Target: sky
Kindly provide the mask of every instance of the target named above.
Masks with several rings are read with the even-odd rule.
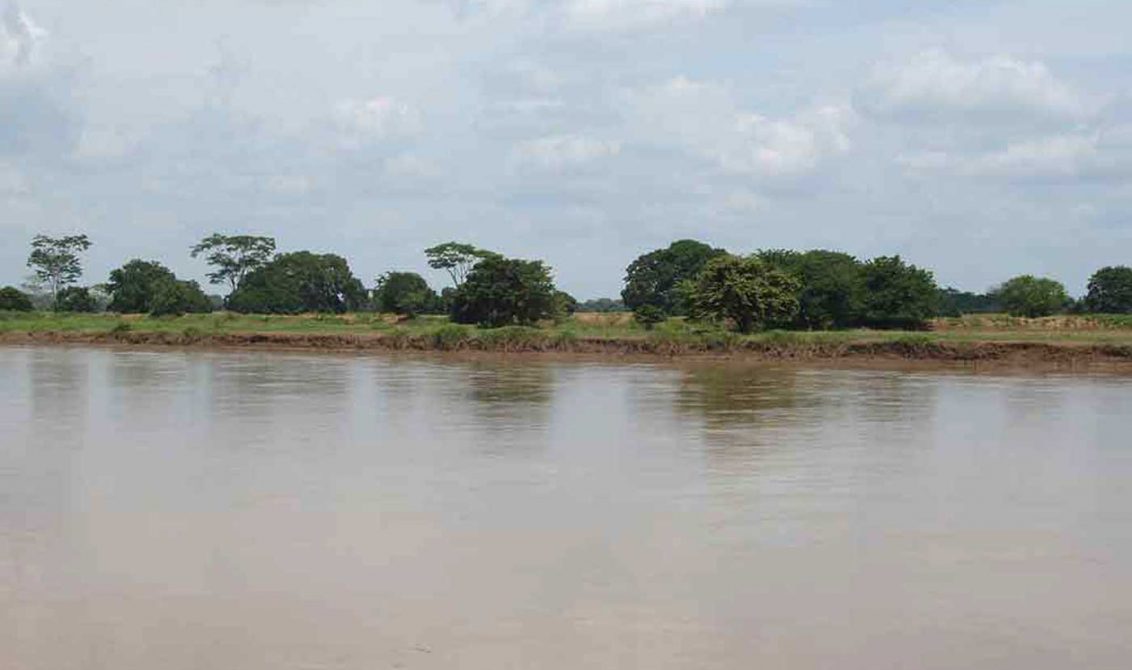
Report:
[[[0,0],[0,286],[25,279],[29,240],[37,233],[90,235],[84,283],[102,282],[110,270],[131,258],[158,259],[183,277],[203,280],[208,268],[187,253],[194,242],[213,232],[273,235],[281,249],[343,254],[366,285],[385,270],[418,270],[439,288],[446,275],[428,270],[422,249],[454,239],[552,265],[559,286],[582,299],[619,294],[625,266],[639,254],[688,236],[743,253],[762,248],[838,248],[863,258],[895,254],[934,271],[939,283],[980,292],[1016,274],[1052,275],[1077,295],[1100,266],[1132,263],[1132,4],[1126,0],[416,0],[98,0]]]

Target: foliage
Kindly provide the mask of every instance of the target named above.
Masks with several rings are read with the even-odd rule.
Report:
[[[52,305],[57,300],[60,290],[75,282],[81,276],[82,271],[79,253],[87,250],[92,245],[86,235],[67,236],[59,238],[53,238],[43,235],[36,235],[32,241],[32,251],[28,258],[27,265],[32,268],[35,279],[48,287],[52,297]]]
[[[293,314],[304,312],[324,312],[341,313],[361,308],[366,302],[366,291],[361,282],[354,277],[345,258],[331,254],[316,254],[305,251],[277,255],[271,262],[250,272],[241,283],[238,289],[229,296],[228,305],[233,311],[244,312]]]
[[[100,306],[96,298],[88,287],[67,287],[59,291],[54,306],[55,311],[64,312],[91,313],[99,311]]]
[[[859,320],[864,298],[864,287],[861,263],[854,257],[845,253],[823,250],[813,250],[801,253],[787,250],[770,250],[757,253],[760,259],[772,266],[793,274],[801,283],[798,314],[790,325],[813,330],[826,330],[832,328],[845,328],[855,325]]]
[[[412,316],[422,313],[436,311],[439,306],[439,297],[419,274],[411,272],[388,272],[378,278],[374,294],[374,303],[377,311]]]
[[[1000,311],[1002,307],[998,304],[996,295],[990,294],[978,294],[970,292],[963,292],[951,287],[939,290],[937,302],[937,316],[957,317],[966,314],[991,313]]]
[[[1110,266],[1098,270],[1089,280],[1087,293],[1084,299],[1085,306],[1088,311],[1096,313],[1123,314],[1132,313],[1132,268],[1124,266]]]
[[[107,288],[111,295],[111,301],[107,308],[109,311],[121,313],[146,313],[152,311],[155,297],[166,285],[176,281],[176,277],[169,269],[157,262],[134,259],[110,273],[110,277]]]
[[[651,305],[659,308],[667,314],[684,314],[688,310],[682,289],[683,283],[694,280],[710,259],[723,255],[725,251],[694,240],[678,240],[665,249],[656,250],[638,257],[626,269],[625,286],[621,294],[625,306],[633,311],[644,305]]]
[[[771,322],[790,321],[799,310],[798,294],[801,288],[799,280],[789,273],[773,267],[755,256],[745,258],[729,255],[724,255],[710,259],[696,280],[691,295],[691,316],[699,320],[712,321],[730,320],[741,333],[748,333]]]
[[[150,314],[154,316],[182,315],[188,313],[207,313],[213,310],[212,302],[196,281],[173,280],[161,282],[153,297],[151,304]]]
[[[875,258],[862,265],[862,272],[865,292],[863,301],[862,320],[865,325],[878,328],[904,328],[913,329],[922,328],[937,311],[938,290],[931,272],[906,263],[898,256]]]
[[[33,310],[33,305],[29,296],[15,288],[10,286],[0,288],[0,311],[14,311],[29,312]]]
[[[619,299],[601,298],[583,301],[578,304],[577,312],[611,313],[622,312],[628,311],[623,301]]]
[[[1063,310],[1069,305],[1070,299],[1063,284],[1051,279],[1035,277],[1031,275],[1023,275],[1013,278],[1003,284],[993,292],[997,300],[1008,313],[1014,316],[1021,316],[1030,318],[1048,316]]]
[[[205,261],[216,269],[207,275],[212,284],[228,284],[232,292],[236,291],[248,273],[265,265],[271,258],[276,246],[274,238],[248,235],[228,236],[216,233],[201,240],[191,251],[191,256],[195,258],[202,254],[206,254]]]
[[[492,256],[478,262],[453,295],[452,318],[454,322],[494,327],[513,325],[529,325],[554,316],[556,305],[556,291],[549,269],[540,261],[530,261]]]
[[[489,258],[500,258],[499,254],[478,248],[470,244],[454,242],[447,242],[428,248],[425,252],[429,266],[435,269],[442,269],[448,272],[455,287],[459,287],[465,282],[468,275],[476,264],[482,260]]]
[[[656,325],[665,321],[668,318],[663,309],[655,305],[645,304],[636,308],[633,312],[633,317],[635,321],[647,330],[653,329]]]
[[[554,312],[556,316],[560,318],[570,316],[578,311],[578,301],[573,296],[566,292],[560,290],[555,292],[555,308]]]

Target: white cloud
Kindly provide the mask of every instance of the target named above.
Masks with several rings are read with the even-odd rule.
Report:
[[[339,102],[335,107],[334,117],[339,129],[346,135],[348,143],[364,143],[368,141],[380,141],[411,136],[421,131],[423,125],[419,112],[409,105],[390,97],[383,96],[367,100],[347,100]]]
[[[570,0],[565,4],[564,15],[571,26],[587,29],[624,29],[659,23],[701,19],[709,14],[723,10],[731,4],[730,0]]]
[[[1064,117],[1085,115],[1093,105],[1085,96],[1053,75],[1043,63],[1036,61],[1025,61],[1005,56],[997,56],[976,60],[961,60],[941,50],[927,50],[906,61],[882,63],[875,68],[861,98],[867,109],[884,114],[996,113],[1009,114],[1025,112]]]
[[[48,33],[37,25],[33,19],[13,4],[9,4],[0,14],[0,76],[13,73],[31,65]]]
[[[596,160],[617,156],[621,150],[621,142],[604,140],[578,135],[560,135],[544,137],[519,143],[512,152],[512,163],[517,166],[548,171],[558,171],[583,165]]]
[[[678,76],[662,85],[630,94],[631,115],[642,132],[641,141],[652,144],[675,143],[685,149],[713,160],[726,171],[750,175],[771,176],[797,175],[815,169],[827,158],[846,153],[852,147],[848,132],[855,118],[853,111],[846,105],[827,105],[804,110],[790,117],[777,119],[740,109],[736,105],[727,87],[709,82],[698,82]]]

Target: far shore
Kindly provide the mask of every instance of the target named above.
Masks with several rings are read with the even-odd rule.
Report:
[[[371,314],[274,316],[221,313],[154,318],[137,315],[4,314],[0,315],[0,344],[45,345],[106,345],[144,347],[237,348],[319,351],[428,351],[538,355],[584,355],[588,357],[719,358],[776,361],[914,361],[1001,367],[1066,368],[1099,367],[1132,371],[1132,329],[1123,318],[1061,317],[1049,319],[1014,319],[998,315],[935,320],[926,332],[855,330],[814,332],[773,331],[744,335],[700,327],[677,320],[647,331],[624,314],[578,314],[565,321],[536,328],[481,329],[453,324],[442,317],[422,317],[410,320]]]

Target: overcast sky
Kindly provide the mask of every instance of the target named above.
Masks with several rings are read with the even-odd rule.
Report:
[[[0,4],[0,284],[22,282],[31,235],[86,232],[95,244],[86,257],[86,283],[103,282],[108,271],[131,257],[159,259],[185,277],[203,279],[205,266],[187,256],[192,243],[212,231],[274,234],[281,248],[342,253],[366,284],[386,269],[427,270],[421,249],[451,238],[552,264],[561,287],[582,298],[617,295],[626,264],[643,252],[689,236],[740,252],[772,247],[842,249],[863,257],[896,253],[934,270],[940,283],[978,291],[1018,273],[1051,274],[1078,294],[1093,270],[1105,264],[1132,264],[1132,6],[1127,0],[517,0],[28,0]]]

